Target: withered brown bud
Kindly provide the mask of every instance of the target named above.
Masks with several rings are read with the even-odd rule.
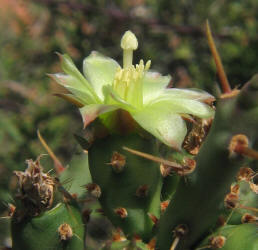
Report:
[[[246,213],[242,216],[241,221],[243,223],[252,223],[258,221],[258,217],[251,214]]]
[[[247,181],[247,182],[251,181],[253,177],[255,174],[255,173],[251,168],[247,167],[241,167],[238,173],[237,178],[238,181]]]
[[[114,211],[119,217],[123,219],[127,217],[128,215],[127,210],[125,208],[121,207],[114,209]]]
[[[147,184],[146,184],[139,186],[136,191],[136,196],[140,198],[143,198],[147,196],[148,194],[149,188]]]
[[[209,240],[209,246],[212,248],[219,249],[223,247],[225,245],[226,239],[224,236],[213,236],[215,237],[211,237]]]
[[[126,162],[126,157],[123,155],[117,152],[114,152],[112,155],[111,160],[112,161],[108,164],[112,166],[113,170],[117,173],[118,173],[122,172],[125,166]]]
[[[101,190],[100,186],[94,183],[88,183],[90,184],[86,184],[85,186],[89,193],[94,197],[99,198],[101,195]]]
[[[70,240],[73,236],[73,232],[71,226],[69,224],[65,223],[64,223],[60,225],[58,229],[58,233],[61,240],[64,241]]]
[[[25,215],[31,216],[35,216],[39,215],[43,211],[44,211],[52,206],[54,193],[55,182],[53,178],[48,174],[43,172],[43,169],[40,164],[39,159],[34,162],[33,160],[27,160],[28,167],[25,172],[19,171],[14,171],[14,174],[17,176],[19,189],[18,191],[17,198],[21,200],[25,211],[23,211]]]

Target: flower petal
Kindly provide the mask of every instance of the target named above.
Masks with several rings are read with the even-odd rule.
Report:
[[[136,120],[138,124],[165,144],[178,150],[180,150],[183,141],[186,135],[187,131],[186,125],[180,115],[174,113],[169,107],[165,106],[162,108],[158,105],[154,104],[144,108],[140,111],[131,113],[132,117]]]
[[[95,99],[95,102],[99,102],[100,101],[97,95],[92,87],[88,82],[86,79],[80,72],[75,65],[70,57],[66,54],[63,55],[58,53],[59,56],[61,61],[61,66],[63,70],[67,75],[72,77],[73,79],[69,84],[73,84],[77,85],[80,89],[81,92],[83,87],[83,92],[90,93],[93,99]],[[76,79],[76,83],[74,83],[74,80],[75,79]],[[58,83],[62,84],[61,82]],[[80,87],[78,86],[79,84],[80,86]]]
[[[50,74],[48,75],[58,83],[63,86],[72,93],[75,97],[76,98],[80,100],[80,102],[81,102],[86,105],[87,104],[97,103],[98,101],[89,89],[77,78],[71,75],[61,74],[63,73],[59,73],[55,74]]]
[[[144,77],[143,80],[143,103],[145,104],[149,102],[150,100],[154,99],[159,96],[162,91],[166,88],[169,83],[171,79],[171,76],[163,76],[157,72],[147,72]]]
[[[87,105],[81,108],[80,107],[80,112],[82,116],[83,120],[84,128],[90,123],[96,119],[99,115],[115,110],[119,108],[114,105],[96,104],[89,104],[91,105]]]
[[[197,89],[186,89],[174,88],[171,88],[167,89],[163,89],[161,94],[160,97],[161,98],[180,98],[196,100],[202,101],[209,100],[214,101],[215,99],[213,96],[205,91]]]
[[[118,63],[114,60],[108,57],[106,57],[95,51],[93,51],[89,56],[84,59],[83,64],[83,71],[85,76],[88,80],[101,100],[104,100],[104,97],[102,89],[104,85],[111,85],[114,79],[117,68],[120,67]]]
[[[82,101],[74,96],[75,95],[69,94],[61,93],[57,93],[53,95],[60,97],[65,100],[75,105],[79,108],[83,107],[85,105],[81,102]]]
[[[188,99],[178,98],[164,99],[163,100],[162,97],[158,98],[152,102],[151,102],[150,106],[154,105],[158,107],[162,110],[164,107],[168,107],[172,112],[179,114],[190,114],[196,116],[200,118],[209,118],[214,116],[215,110],[208,105],[199,101]]]

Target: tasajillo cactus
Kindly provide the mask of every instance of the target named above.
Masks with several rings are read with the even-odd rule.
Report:
[[[93,197],[98,199],[104,214],[111,222],[116,230],[111,241],[107,242],[103,249],[186,249],[245,249],[256,250],[258,245],[257,234],[257,186],[254,180],[256,169],[252,170],[247,164],[254,164],[250,159],[257,159],[258,153],[248,145],[257,143],[257,105],[258,91],[257,82],[254,78],[240,90],[231,90],[229,85],[207,23],[207,32],[209,44],[216,63],[223,92],[216,100],[214,96],[202,90],[169,88],[170,76],[163,76],[157,72],[150,71],[151,61],[133,64],[133,52],[138,46],[138,41],[132,31],[127,31],[122,38],[121,45],[123,52],[123,68],[114,60],[94,51],[83,61],[83,74],[78,70],[69,56],[59,54],[64,73],[50,74],[52,78],[67,89],[71,93],[58,95],[79,107],[85,131],[84,138],[77,136],[78,141],[88,153],[91,181],[85,180],[86,191]],[[84,249],[84,228],[81,217],[78,195],[72,195],[62,187],[59,181],[48,174],[43,173],[38,161],[34,162],[30,161],[26,173],[16,172],[19,182],[19,195],[17,199],[20,204],[16,209],[12,221],[13,249]],[[48,239],[44,246],[40,243],[42,238]]]

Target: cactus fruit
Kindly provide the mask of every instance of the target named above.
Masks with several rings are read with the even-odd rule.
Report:
[[[15,172],[19,179],[20,192],[12,221],[13,249],[80,249],[84,247],[84,233],[80,213],[86,215],[87,223],[100,208],[78,206],[76,197],[83,198],[86,192],[87,198],[100,201],[101,211],[113,225],[114,234],[111,240],[102,245],[103,249],[158,249],[163,250],[214,249],[257,250],[257,184],[255,180],[257,165],[258,153],[250,145],[257,146],[258,138],[257,129],[258,81],[254,78],[240,90],[232,89],[229,84],[207,23],[207,37],[216,65],[223,92],[218,98],[215,106],[213,96],[204,91],[193,89],[166,88],[171,78],[150,70],[150,60],[145,64],[141,59],[139,64],[133,65],[133,52],[138,46],[138,42],[133,32],[127,31],[120,42],[123,50],[123,68],[116,61],[93,51],[83,62],[84,75],[80,73],[68,55],[60,55],[62,69],[65,73],[52,74],[51,77],[66,88],[70,93],[57,95],[76,105],[80,110],[85,130],[84,137],[76,136],[77,141],[88,152],[80,160],[86,163],[88,153],[89,169],[72,168],[62,169],[61,181],[72,176],[74,182],[71,187],[76,196],[71,195],[57,180],[42,172],[38,162],[29,161],[29,169],[25,173]],[[48,241],[46,245],[42,244],[43,240]]]

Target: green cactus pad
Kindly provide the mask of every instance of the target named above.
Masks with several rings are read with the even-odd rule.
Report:
[[[224,246],[219,249],[224,250],[257,250],[258,248],[258,228],[256,224],[243,224],[239,225],[231,225],[223,226],[225,227],[219,229],[213,234],[205,239],[200,246],[195,249],[199,249],[206,250],[211,249],[211,247],[206,247],[204,246],[209,246],[209,239],[212,237],[220,235],[220,236],[224,236],[226,240]]]
[[[162,180],[158,164],[127,152],[121,148],[125,146],[144,152],[151,154],[157,153],[156,144],[155,140],[142,138],[136,135],[120,136],[114,135],[95,141],[93,146],[89,150],[89,164],[93,182],[99,185],[102,191],[100,202],[105,213],[115,226],[122,228],[125,234],[129,236],[136,234],[143,238],[146,242],[151,238],[152,230],[154,224],[148,215],[149,213],[159,218],[160,210],[160,196]],[[111,165],[108,165],[114,152],[117,152],[126,157],[126,162],[122,172],[117,173],[113,170]],[[143,197],[137,197],[136,193],[140,186],[148,187],[147,195]],[[125,208],[127,212],[127,216],[123,219],[113,211],[118,208]]]
[[[12,220],[11,228],[12,232],[13,250],[51,250],[49,249],[58,250],[80,250],[84,249],[84,226],[82,222],[81,217],[79,210],[76,206],[72,205],[59,203],[57,206],[52,209],[45,212],[41,215],[33,218],[24,218],[21,222],[16,221],[15,216]],[[60,226],[66,222],[72,229],[72,234],[70,238],[66,240],[61,240],[58,230]]]

